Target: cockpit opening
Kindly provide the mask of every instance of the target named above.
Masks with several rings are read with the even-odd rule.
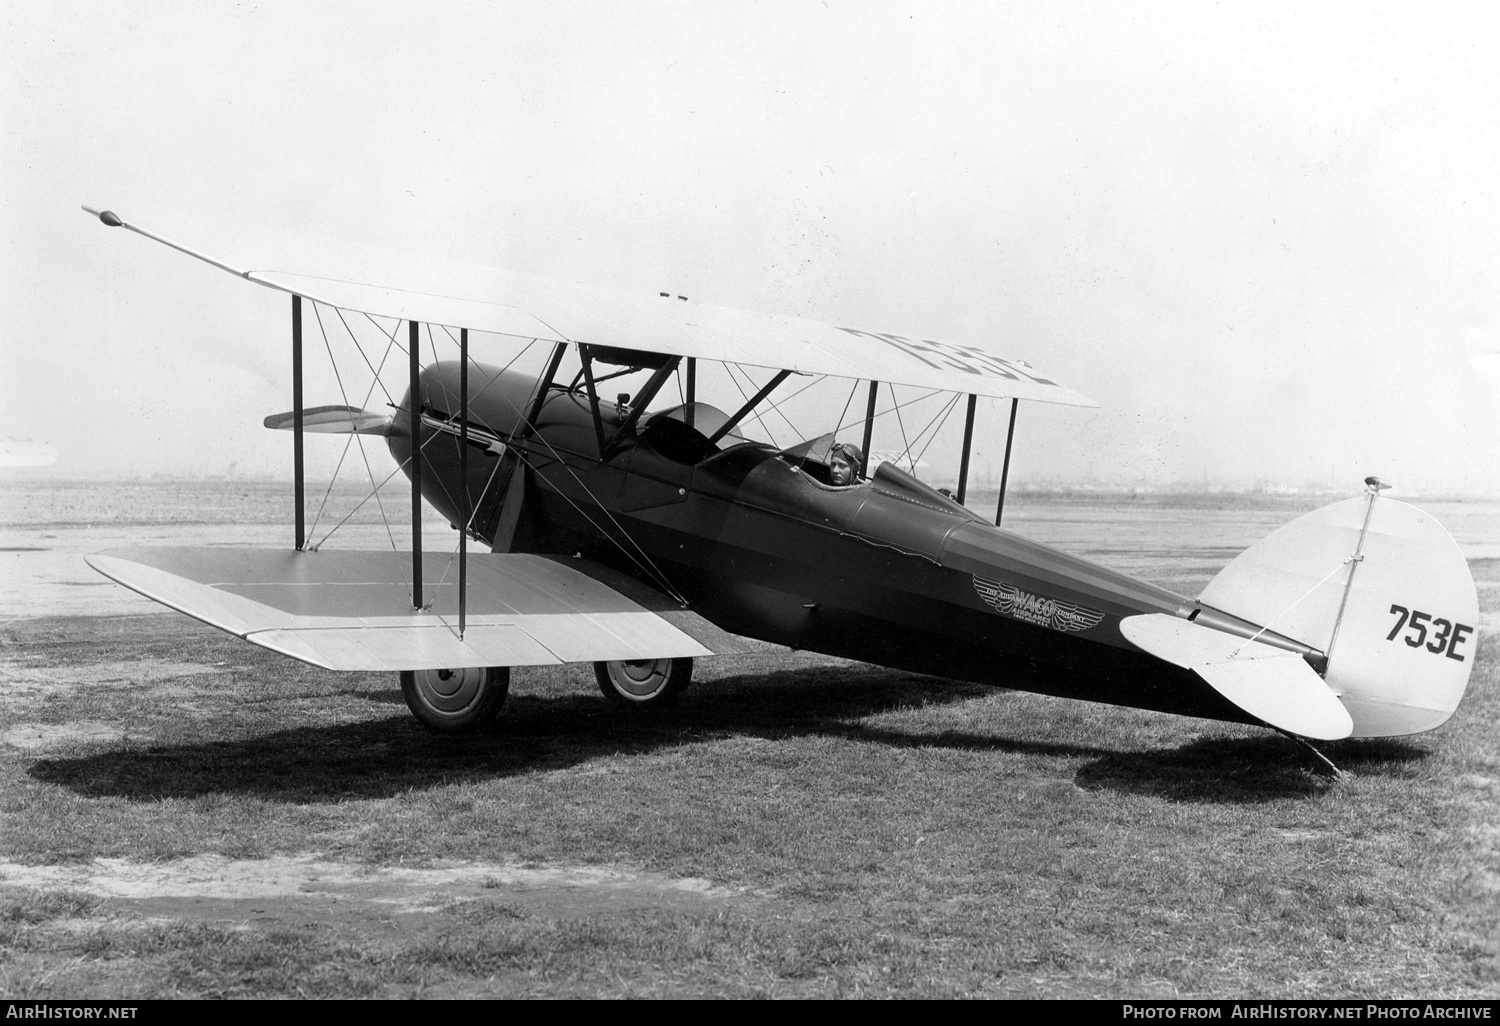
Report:
[[[696,402],[676,406],[652,415],[639,432],[639,441],[674,462],[694,465],[727,448],[750,441],[736,427],[732,427],[714,444],[708,439],[729,421],[729,415],[707,403]]]

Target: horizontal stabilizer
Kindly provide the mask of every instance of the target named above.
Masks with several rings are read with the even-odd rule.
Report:
[[[529,665],[702,656],[744,650],[738,639],[644,585],[586,560],[523,554],[484,553],[469,556],[465,633],[458,638],[456,569],[429,553],[422,592],[431,607],[418,611],[410,606],[410,553],[371,551],[304,552],[250,548],[136,548],[118,549],[87,557],[88,564],[109,578],[152,599],[254,643],[327,669],[364,671]]]
[[[391,416],[370,412],[350,406],[329,405],[305,409],[303,413],[303,430],[310,433],[385,435],[392,421]],[[266,428],[278,430],[295,430],[295,411],[266,416],[263,423]]]
[[[1121,632],[1132,644],[1165,661],[1194,671],[1222,696],[1237,707],[1273,727],[1308,738],[1330,740],[1347,737],[1353,732],[1353,722],[1346,708],[1299,654],[1227,634],[1165,613],[1128,616],[1121,621]]]

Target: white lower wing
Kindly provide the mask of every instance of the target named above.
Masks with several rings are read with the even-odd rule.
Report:
[[[87,557],[88,564],[107,577],[154,600],[259,645],[327,669],[363,671],[437,669],[471,666],[509,666],[701,656],[743,650],[735,638],[697,615],[678,608],[652,590],[586,560],[519,554],[482,554],[469,556],[466,627],[462,640],[458,634],[456,571],[433,558],[422,590],[431,607],[420,611],[410,607],[410,553],[367,551],[302,552],[251,548],[141,548],[119,549]]]

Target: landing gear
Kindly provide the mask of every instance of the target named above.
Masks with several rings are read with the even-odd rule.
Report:
[[[428,728],[443,733],[470,733],[490,722],[497,715],[507,696],[510,676],[508,667],[471,667],[458,669],[403,671],[399,675],[403,696],[412,713]]]
[[[594,663],[596,675],[601,690],[607,699],[619,704],[640,708],[664,708],[674,704],[692,680],[692,658],[662,658],[664,659]]]

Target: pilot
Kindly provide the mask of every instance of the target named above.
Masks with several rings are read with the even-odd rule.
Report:
[[[829,455],[830,476],[833,485],[840,487],[852,486],[860,482],[860,469],[863,463],[863,454],[859,447],[849,443],[836,443],[831,447]]]

